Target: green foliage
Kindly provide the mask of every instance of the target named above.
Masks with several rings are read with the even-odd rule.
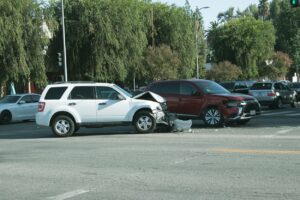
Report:
[[[48,41],[43,35],[41,27],[43,21],[41,8],[38,3],[34,0],[10,1],[12,0],[0,0],[0,30],[1,28],[0,37],[0,82],[9,80],[22,83],[26,83],[30,79],[40,86],[44,85],[46,81],[43,53],[43,49]]]
[[[194,75],[196,63],[196,56],[195,33],[195,19],[198,24],[198,32],[201,33],[203,30],[203,24],[201,16],[197,13],[193,16],[191,11],[183,8],[174,7],[170,7],[166,5],[157,3],[153,5],[154,14],[155,40],[155,46],[165,44],[171,47],[171,49],[177,52],[182,63],[180,70],[179,77],[177,78],[190,78]],[[200,33],[198,43],[205,38],[203,33],[202,37]],[[204,53],[202,50],[198,53],[202,55]]]
[[[271,63],[266,62],[262,63],[260,69],[259,69],[261,78],[262,77],[267,77],[271,79],[272,80],[283,79],[287,73],[292,63],[292,61],[289,57],[288,54],[286,54],[282,52],[275,52],[272,57],[269,61]]]
[[[293,60],[293,64],[289,72],[291,76],[297,69],[300,65],[300,8],[291,8],[289,0],[272,0],[270,7],[270,13],[272,21],[276,29],[276,43],[275,48],[277,51],[281,51],[289,54],[290,58]]]
[[[212,69],[207,72],[206,77],[208,79],[218,81],[224,81],[237,80],[242,74],[241,68],[237,66],[228,61],[223,61],[225,62],[220,62],[212,67]]]
[[[147,78],[147,82],[155,80],[162,80],[175,79],[178,77],[181,64],[181,62],[177,53],[178,52],[172,51],[170,47],[166,45],[163,45],[158,47],[152,48],[150,46],[146,52],[144,62],[145,74]]]
[[[258,70],[257,63],[266,59],[271,55],[272,55],[275,42],[275,31],[273,26],[270,22],[266,22],[249,17],[245,17],[229,21],[229,22],[223,25],[215,27],[209,31],[208,37],[208,41],[210,46],[213,50],[213,54],[216,61],[219,62],[227,60],[241,67],[242,71],[243,71],[242,78],[249,79],[256,78],[258,75]]]

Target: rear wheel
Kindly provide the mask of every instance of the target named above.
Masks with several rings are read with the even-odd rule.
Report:
[[[72,136],[75,131],[75,124],[73,120],[69,117],[64,115],[58,115],[53,121],[51,126],[52,130],[52,131],[56,136],[61,137],[65,137]]]
[[[212,108],[208,108],[204,111],[203,116],[204,123],[208,126],[213,127],[218,127],[223,125],[224,123],[223,115],[222,114],[217,108],[211,107]]]
[[[296,107],[296,100],[294,98],[290,104],[291,107],[294,108]]]
[[[139,111],[134,118],[134,120],[133,124],[135,127],[137,131],[137,132],[142,133],[148,133],[153,132],[156,127],[156,122],[154,118],[150,112],[148,111]]]
[[[12,116],[10,112],[11,111],[5,110],[1,112],[0,117],[0,123],[5,124],[9,123],[10,121],[11,123],[12,117]]]
[[[275,108],[279,108],[278,109],[283,107],[283,104],[281,98],[278,98],[276,102],[275,103]]]

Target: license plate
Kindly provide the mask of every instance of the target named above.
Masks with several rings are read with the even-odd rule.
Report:
[[[250,115],[253,115],[251,116],[256,115],[256,110],[250,110]]]

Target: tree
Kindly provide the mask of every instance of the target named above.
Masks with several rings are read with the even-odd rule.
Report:
[[[275,31],[273,26],[270,22],[266,22],[259,20],[257,20],[252,17],[245,17],[233,20],[232,20],[209,31],[208,37],[208,41],[212,50],[213,55],[216,62],[219,62],[227,60],[236,65],[240,66],[243,72],[242,77],[246,79],[250,79],[254,78],[258,76],[258,69],[257,64],[261,61],[266,60],[273,52],[275,41]]]
[[[259,0],[258,10],[259,16],[262,20],[268,19],[267,18],[269,15],[269,4],[268,0]]]
[[[286,0],[272,0],[270,7],[270,15],[275,28],[276,28],[276,39],[275,50],[284,52],[289,54],[290,58],[293,60],[293,64],[289,71],[290,77],[297,71],[300,66],[300,12],[300,8],[291,8],[290,2]]]
[[[275,52],[272,57],[271,59],[270,59],[266,62],[262,63],[260,69],[259,69],[261,78],[262,77],[267,77],[272,80],[283,79],[285,78],[292,63],[292,61],[289,57],[288,54],[281,52]]]
[[[191,11],[189,11],[187,5],[187,8],[175,7],[176,6],[171,7],[164,4],[156,3],[153,4],[154,14],[154,24],[156,32],[155,39],[155,46],[159,46],[164,44],[169,46],[172,50],[177,52],[181,61],[180,73],[178,73],[179,78],[190,78],[195,72],[196,49],[195,40],[195,33],[194,29],[195,23],[195,19],[193,15],[190,15]],[[199,28],[203,26],[203,22],[199,21]],[[203,40],[202,35],[199,35],[199,41]]]
[[[144,63],[145,72],[145,76],[146,78],[144,83],[146,83],[155,80],[162,80],[175,79],[178,77],[181,64],[178,53],[174,51],[172,51],[170,47],[166,45],[161,45],[161,46],[153,48],[151,47],[147,49],[143,65]]]
[[[224,81],[237,80],[242,74],[241,68],[235,65],[228,61],[223,61],[225,62],[220,62],[212,67],[212,69],[207,72],[207,79],[218,81]]]
[[[41,28],[43,22],[46,22],[43,20],[42,7],[34,0],[13,1],[7,0],[0,0],[0,30],[1,28],[0,37],[0,67],[1,65],[0,78],[0,82],[10,81],[14,81],[21,84],[24,84],[30,80],[34,82],[39,86],[45,86],[46,80],[43,50],[49,41],[44,35]]]

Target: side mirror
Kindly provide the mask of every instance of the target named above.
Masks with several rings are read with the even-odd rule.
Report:
[[[125,100],[126,98],[120,94],[117,95],[118,100]]]
[[[202,97],[202,93],[198,91],[194,93],[193,96]]]
[[[27,103],[23,100],[22,100],[17,103],[19,104],[23,104]]]

